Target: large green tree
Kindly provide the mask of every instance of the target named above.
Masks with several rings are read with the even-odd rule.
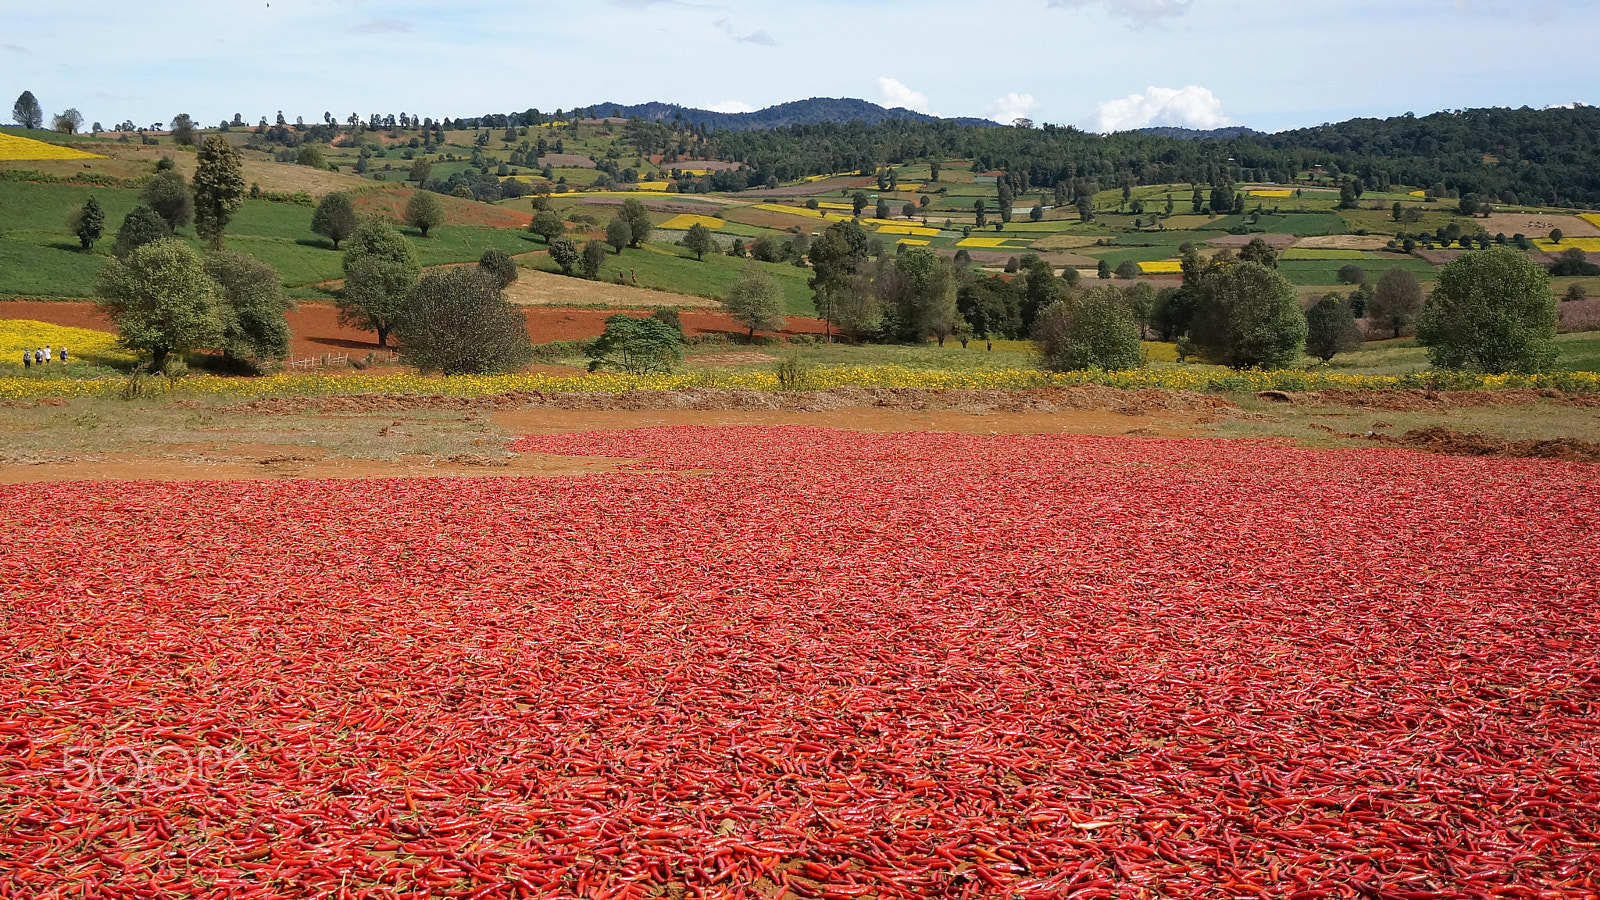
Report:
[[[442,205],[435,194],[428,190],[418,189],[412,195],[407,204],[404,215],[405,223],[419,230],[421,236],[426,238],[430,230],[446,223]]]
[[[645,207],[640,201],[631,198],[624,201],[618,216],[629,225],[631,232],[629,247],[637,248],[650,237],[654,226]]]
[[[730,286],[727,296],[721,300],[722,307],[735,321],[748,328],[749,336],[752,340],[756,331],[780,331],[784,326],[782,289],[774,278],[756,264],[752,263]]]
[[[1039,313],[1033,332],[1033,338],[1043,367],[1052,371],[1069,371],[1086,369],[1125,370],[1143,367],[1143,357],[1138,326],[1130,312],[1125,289],[1113,286],[1096,288],[1056,301]]]
[[[688,230],[684,239],[684,246],[696,255],[697,260],[703,260],[704,254],[713,250],[717,245],[710,229],[701,223],[694,223]]]
[[[565,232],[565,225],[559,213],[553,210],[545,209],[537,212],[530,223],[529,231],[540,236],[548,244]]]
[[[605,240],[614,250],[619,255],[632,239],[632,227],[619,216],[611,219],[605,230]]]
[[[167,223],[169,230],[174,231],[193,220],[195,212],[194,200],[187,182],[183,175],[173,167],[157,170],[140,192],[140,200],[160,215]]]
[[[155,210],[142,203],[135,206],[125,217],[118,230],[112,249],[113,255],[119,258],[125,258],[139,247],[171,236],[172,232],[166,221]]]
[[[1505,247],[1462,255],[1441,269],[1437,285],[1426,301],[1417,324],[1418,342],[1426,347],[1430,361],[1435,367],[1495,373],[1548,371],[1557,360],[1556,336],[1559,316],[1556,301],[1550,289],[1548,272],[1522,253]]]
[[[82,207],[73,214],[71,224],[74,232],[80,242],[81,249],[87,252],[92,250],[94,245],[104,233],[105,214],[96,197],[90,196]]]
[[[1345,298],[1332,293],[1323,297],[1306,312],[1307,332],[1306,347],[1309,354],[1325,361],[1331,360],[1334,355],[1361,349],[1362,336],[1349,301]]]
[[[497,289],[503,290],[518,280],[519,276],[518,268],[512,256],[505,250],[491,247],[482,254],[478,264],[479,272],[496,285]]]
[[[284,315],[294,306],[284,295],[280,276],[272,267],[244,253],[221,251],[206,255],[203,270],[217,284],[218,310],[222,325],[220,347],[226,356],[232,359],[278,360],[289,355],[291,332]]]
[[[1209,360],[1236,368],[1283,368],[1296,362],[1305,343],[1307,326],[1294,286],[1276,271],[1256,263],[1227,260],[1208,268],[1198,288],[1198,298],[1189,336]]]
[[[395,323],[395,334],[408,362],[425,372],[441,372],[445,374],[480,374],[515,370],[530,361],[533,352],[525,320],[520,310],[504,297],[498,279],[481,269],[461,267],[428,274],[415,285],[405,299]]]
[[[43,109],[31,91],[24,90],[14,103],[13,110],[13,119],[15,123],[26,129],[40,129],[43,124]]]
[[[670,372],[683,355],[682,335],[669,324],[654,318],[637,318],[622,314],[616,314],[606,318],[603,335],[594,341],[586,351],[590,358],[589,371],[612,369],[631,374],[643,374],[653,372]]]
[[[324,196],[318,205],[313,215],[311,226],[313,232],[329,238],[335,251],[339,250],[340,243],[354,233],[359,225],[359,219],[349,196],[341,192],[333,192]]]
[[[1400,338],[1403,330],[1414,323],[1423,306],[1424,296],[1422,288],[1415,276],[1406,269],[1395,267],[1386,271],[1380,278],[1367,305],[1367,318],[1377,328],[1391,332],[1394,338]]]
[[[223,246],[227,225],[242,204],[246,191],[240,156],[232,144],[221,134],[213,134],[204,139],[197,153],[197,166],[192,186],[195,208],[196,231],[208,240],[213,248],[220,250]]]
[[[343,261],[345,284],[336,302],[340,311],[340,321],[353,327],[377,332],[379,347],[386,347],[389,333],[393,328],[406,297],[419,278],[421,268],[410,241],[396,228],[379,221],[369,221],[358,228],[348,241]]]
[[[124,260],[111,259],[102,270],[94,288],[102,307],[117,326],[120,343],[132,350],[150,354],[154,371],[164,370],[170,358],[198,348],[215,347],[223,338],[216,283],[206,274],[200,255],[181,240],[167,238],[138,247]]]
[[[868,238],[863,228],[853,221],[832,223],[809,248],[809,256],[814,275],[808,282],[814,293],[814,305],[818,316],[824,319],[827,338],[831,341],[832,326],[841,320],[840,312],[847,299],[853,300],[859,292],[858,276],[867,259]]]

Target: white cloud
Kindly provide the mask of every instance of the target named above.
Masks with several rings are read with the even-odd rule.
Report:
[[[925,114],[931,114],[929,100],[926,94],[912,89],[892,77],[878,77],[880,95],[885,105],[891,108],[901,107]]]
[[[1180,16],[1187,12],[1193,0],[1047,0],[1047,6],[1058,8],[1082,9],[1094,6],[1102,7],[1111,15],[1127,19],[1140,28],[1156,23],[1164,19]]]
[[[357,34],[391,34],[410,33],[413,29],[411,24],[403,20],[391,18],[374,18],[358,24],[351,28],[351,32]]]
[[[727,18],[716,20],[713,24],[725,33],[730,38],[738,42],[755,44],[770,47],[777,46],[777,41],[762,28],[747,34],[741,34]]]
[[[1136,129],[1151,126],[1171,126],[1207,130],[1234,124],[1222,111],[1222,103],[1207,89],[1193,84],[1180,89],[1150,86],[1144,94],[1134,93],[1125,98],[1101,102],[1089,124],[1090,129],[1104,133]]]
[[[988,118],[1006,125],[1012,124],[1016,119],[1030,117],[1030,113],[1040,105],[1031,94],[1025,93],[1020,94],[1013,92],[998,99],[987,107]]]
[[[726,100],[707,107],[712,112],[736,114],[737,113],[747,113],[756,111],[756,108],[746,102],[738,100]]]

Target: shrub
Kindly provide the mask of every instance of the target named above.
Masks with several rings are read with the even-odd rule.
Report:
[[[171,229],[160,215],[148,206],[141,203],[133,208],[124,219],[118,231],[111,253],[118,258],[125,258],[140,246],[171,236]]]
[[[518,280],[518,267],[508,252],[498,248],[489,248],[481,256],[478,264],[480,272],[501,290]]]
[[[444,374],[482,374],[515,370],[532,359],[532,349],[525,321],[519,309],[505,298],[497,281],[481,269],[455,268],[425,275],[407,295],[395,325],[396,334],[409,362],[424,372],[440,372]]]
[[[1342,284],[1356,285],[1365,284],[1367,277],[1365,270],[1360,266],[1352,263],[1344,265],[1338,270],[1337,277]]]
[[[1034,328],[1034,341],[1040,355],[1042,367],[1052,371],[1069,371],[1085,369],[1122,370],[1140,368],[1143,362],[1138,326],[1129,310],[1121,289],[1110,287],[1092,289],[1078,296],[1052,302],[1038,315]]]
[[[607,255],[605,243],[597,240],[587,241],[582,250],[581,264],[583,277],[589,280],[598,280]]]
[[[430,229],[443,225],[445,220],[442,205],[431,191],[419,190],[414,192],[407,204],[404,215],[405,223],[418,229],[422,237],[426,237]]]
[[[560,268],[563,274],[571,275],[573,268],[581,260],[581,253],[575,241],[568,237],[557,237],[549,243],[549,254],[551,258]]]
[[[1338,353],[1355,351],[1361,347],[1362,335],[1356,323],[1354,313],[1348,301],[1336,295],[1330,294],[1325,296],[1306,312],[1307,333],[1306,346],[1308,353],[1327,362]]]
[[[607,317],[603,334],[591,344],[587,351],[591,359],[588,367],[589,371],[599,371],[609,368],[635,375],[653,372],[669,372],[682,357],[683,345],[680,334],[665,323],[653,318],[635,318],[621,313]]]

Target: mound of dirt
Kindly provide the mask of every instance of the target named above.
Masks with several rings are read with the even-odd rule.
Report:
[[[617,394],[582,392],[550,394],[518,391],[475,397],[436,395],[378,394],[264,398],[224,407],[222,411],[267,414],[400,412],[420,410],[465,411],[541,408],[572,410],[762,410],[825,411],[849,408],[879,408],[893,410],[951,410],[963,412],[1016,412],[1109,411],[1134,416],[1163,412],[1197,413],[1214,421],[1242,414],[1235,405],[1216,397],[1188,392],[1151,389],[1131,391],[1089,385],[1021,391],[846,387],[817,391],[774,393],[750,390],[692,389],[677,391],[630,391]]]
[[[1596,463],[1600,463],[1600,444],[1577,439],[1511,440],[1479,432],[1462,432],[1442,427],[1411,430],[1398,438],[1386,435],[1372,435],[1371,439],[1394,445],[1448,455],[1509,458],[1531,458]]]
[[[1261,399],[1304,406],[1337,406],[1398,411],[1413,411],[1459,409],[1520,405],[1530,405],[1541,400],[1582,407],[1600,407],[1600,394],[1570,394],[1549,388],[1543,389],[1514,389],[1490,391],[1359,390],[1339,389],[1299,392],[1265,391],[1258,394]]]

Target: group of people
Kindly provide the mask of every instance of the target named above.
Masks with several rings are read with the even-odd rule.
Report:
[[[24,368],[28,368],[36,364],[42,365],[51,362],[53,354],[51,348],[47,346],[42,348],[31,350],[24,349],[22,352]],[[67,348],[62,347],[57,355],[60,362],[65,363],[69,362],[69,353]]]

